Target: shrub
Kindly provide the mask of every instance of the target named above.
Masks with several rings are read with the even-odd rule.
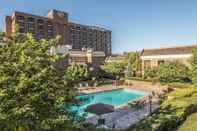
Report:
[[[189,74],[189,68],[183,64],[182,64],[177,61],[171,61],[164,63],[159,66],[157,76],[159,81],[162,82],[166,83],[175,82],[186,82],[190,81]]]
[[[130,63],[130,65],[132,70],[131,71],[131,75],[129,76],[137,77],[135,76],[139,76],[140,67],[141,67],[140,52],[136,51],[134,52],[130,52],[124,53],[122,56],[122,60],[124,61],[122,61],[126,68]]]
[[[191,60],[192,70],[191,69],[192,82],[195,84],[197,84],[197,49],[193,49],[193,53],[192,51],[193,55]]]
[[[66,75],[68,80],[71,81],[77,82],[81,80],[87,79],[89,74],[88,68],[89,67],[85,65],[73,64],[69,66],[68,66],[66,70]]]
[[[122,63],[112,62],[114,63],[109,63],[102,66],[101,65],[101,69],[106,73],[104,75],[111,78],[116,78],[118,75],[119,79],[122,75],[123,77],[124,71],[124,65]]]
[[[155,68],[146,69],[144,75],[145,80],[146,79],[150,79],[158,77],[157,76],[158,68],[154,67]]]

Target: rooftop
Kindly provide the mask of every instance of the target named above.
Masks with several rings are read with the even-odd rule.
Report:
[[[196,48],[197,48],[197,43],[196,45],[182,46],[169,47],[165,48],[157,48],[143,49],[142,52],[142,56],[146,56],[157,55],[167,55],[182,54],[191,54],[193,49]]]

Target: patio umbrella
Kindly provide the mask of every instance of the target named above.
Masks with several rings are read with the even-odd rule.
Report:
[[[100,103],[96,103],[98,104],[93,104],[89,106],[85,109],[85,112],[88,112],[99,116],[98,123],[98,125],[102,125],[103,124],[104,126],[105,122],[105,119],[101,119],[100,116],[100,115],[109,113],[114,112],[114,107],[112,105]]]
[[[112,105],[100,103],[96,103],[98,104],[93,104],[89,106],[85,109],[85,112],[88,112],[93,114],[100,115],[109,113],[114,112],[114,107]]]

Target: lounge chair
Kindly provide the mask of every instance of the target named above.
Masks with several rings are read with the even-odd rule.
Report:
[[[79,86],[80,88],[83,87],[82,83],[79,83]]]
[[[89,87],[89,84],[87,83],[84,84],[86,85],[84,86]]]

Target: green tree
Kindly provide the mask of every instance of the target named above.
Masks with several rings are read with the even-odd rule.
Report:
[[[110,76],[115,78],[117,75],[119,77],[123,75],[124,73],[124,68],[125,70],[124,64],[115,62],[111,63],[107,63],[101,66],[101,69],[105,71],[106,74]]]
[[[129,62],[131,64],[132,72],[133,77],[134,76],[138,76],[142,73],[140,73],[141,63],[140,56],[140,52],[136,51],[134,52],[132,52],[124,53],[122,57],[123,57],[123,62],[125,66],[129,66],[128,65]]]
[[[0,44],[3,44],[5,41],[5,35],[0,29]]]
[[[69,66],[68,67],[66,71],[66,75],[68,79],[69,80],[77,82],[78,81],[82,80],[87,79],[88,75],[89,75],[88,66],[86,65],[73,64]]]
[[[128,78],[133,76],[132,65],[131,67],[131,62],[128,62],[127,69],[126,67],[125,73],[125,77]]]
[[[197,48],[195,48],[195,50],[194,48],[192,53],[193,55],[191,61],[191,66],[192,66],[191,70],[192,82],[195,84],[197,84]]]
[[[61,56],[54,54],[50,54],[49,51],[52,47],[57,47],[57,39],[50,40],[48,41],[43,39],[39,41],[34,40],[31,35],[19,35],[15,34],[10,40],[6,41],[6,44],[1,44],[0,47],[0,129],[8,131],[29,131],[36,130],[34,131],[51,130],[62,130],[71,129],[76,125],[75,120],[79,118],[71,115],[67,110],[60,112],[60,108],[64,102],[72,103],[76,94],[75,93],[74,89],[69,87],[65,73],[65,72],[58,68],[56,63],[60,60]]]
[[[153,79],[158,77],[158,67],[152,67],[154,68],[145,69],[144,76],[145,79]]]
[[[157,76],[159,81],[162,82],[186,82],[190,81],[189,76],[189,68],[183,64],[177,61],[171,61],[167,62],[164,62],[166,63],[162,64],[159,66]]]

